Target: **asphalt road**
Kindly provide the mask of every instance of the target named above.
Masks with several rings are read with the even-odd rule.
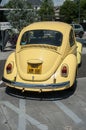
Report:
[[[81,79],[77,79],[77,87],[75,91],[67,91],[48,93],[28,93],[30,92],[25,93],[21,93],[21,92],[14,89],[10,89],[5,87],[3,83],[1,83],[0,92],[0,130],[86,130],[86,78],[79,78]]]
[[[81,78],[86,77],[86,55],[82,55],[82,63],[80,67],[79,66],[78,71],[77,78]]]
[[[12,50],[7,51],[6,49],[5,52],[1,52],[0,59],[1,57],[0,64],[0,130],[86,130],[86,66],[85,58],[86,60],[86,54],[84,53],[83,52],[82,59],[82,63],[78,70],[77,80],[76,85],[76,89],[71,91],[72,90],[60,91],[62,92],[39,93],[35,93],[27,92],[23,93],[20,91],[13,89],[11,89],[5,86],[1,79],[6,58]]]

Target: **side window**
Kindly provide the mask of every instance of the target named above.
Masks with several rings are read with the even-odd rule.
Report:
[[[71,48],[75,43],[74,34],[73,30],[70,31],[69,41]]]

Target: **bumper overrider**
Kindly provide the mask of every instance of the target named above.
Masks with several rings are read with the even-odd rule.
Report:
[[[38,90],[42,92],[43,90],[46,91],[60,90],[62,90],[66,89],[70,87],[70,81],[62,82],[62,83],[48,84],[29,84],[20,82],[12,81],[9,80],[3,77],[2,78],[2,79],[8,86],[16,88],[16,87],[23,90],[28,90],[32,89],[33,90],[34,88],[34,91]]]

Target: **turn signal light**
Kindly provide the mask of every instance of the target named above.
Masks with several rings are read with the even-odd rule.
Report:
[[[12,64],[10,63],[6,66],[6,70],[7,74],[10,74],[12,71]]]
[[[67,65],[63,65],[61,69],[61,76],[63,77],[67,77],[68,75],[68,66]]]

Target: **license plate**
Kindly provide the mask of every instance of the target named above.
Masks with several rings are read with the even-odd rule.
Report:
[[[41,74],[42,70],[42,64],[41,63],[39,64],[34,64],[28,63],[27,72],[27,73],[32,74]]]

